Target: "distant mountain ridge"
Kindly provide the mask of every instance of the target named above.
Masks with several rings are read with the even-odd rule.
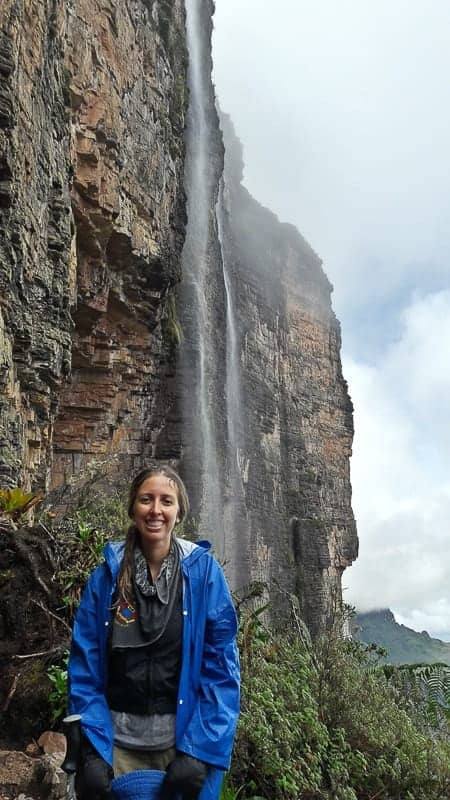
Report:
[[[438,662],[450,665],[450,643],[432,637],[425,631],[420,633],[396,622],[394,615],[390,609],[385,608],[355,615],[353,626],[353,637],[367,644],[375,643],[384,647],[388,652],[385,662],[398,664],[415,663],[434,663]]]

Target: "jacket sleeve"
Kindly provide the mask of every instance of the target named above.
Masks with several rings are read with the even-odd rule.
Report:
[[[205,597],[206,605],[206,617],[205,632],[200,661],[199,681],[192,714],[181,739],[177,744],[177,748],[211,765],[224,769],[228,769],[230,762],[233,743],[239,712],[240,688],[239,658],[237,644],[237,618],[230,592],[221,568],[217,563],[213,561],[214,566],[208,581]]]
[[[106,659],[106,644],[108,632],[109,614],[106,597],[110,595],[105,590],[107,582],[106,568],[103,564],[91,576],[86,587],[75,620],[68,669],[69,699],[69,713],[82,715],[82,730],[96,750],[108,763],[112,764],[113,742],[113,729],[111,716],[105,697]]]

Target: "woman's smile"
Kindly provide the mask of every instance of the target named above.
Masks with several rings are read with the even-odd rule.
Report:
[[[133,518],[141,537],[141,543],[144,550],[150,546],[167,546],[168,552],[172,532],[179,516],[179,506],[177,489],[173,481],[163,474],[157,474],[151,476],[143,482],[139,489],[133,509]]]

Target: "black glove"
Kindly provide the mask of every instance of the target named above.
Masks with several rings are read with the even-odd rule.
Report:
[[[208,768],[205,763],[195,758],[180,752],[168,766],[161,791],[160,800],[172,800],[179,793],[181,796],[182,800],[197,800],[207,776],[208,772]]]
[[[81,749],[80,765],[76,777],[76,793],[79,800],[110,800],[114,797],[111,787],[111,783],[114,776],[113,769],[97,752],[84,737]]]

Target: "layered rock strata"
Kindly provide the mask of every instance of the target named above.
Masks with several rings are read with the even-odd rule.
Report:
[[[108,464],[140,463],[143,455],[152,453],[158,432],[153,423],[162,413],[158,406],[158,387],[171,368],[173,347],[168,293],[179,277],[185,219],[182,174],[184,155],[183,131],[186,102],[184,8],[182,0],[131,0],[121,3],[110,0],[76,0],[70,3],[6,0],[0,10],[0,199],[1,227],[0,242],[2,369],[1,433],[2,441],[2,483],[46,488],[63,484],[95,460]]]
[[[0,277],[1,398],[0,414],[1,460],[0,473],[2,483],[45,484],[51,459],[52,431],[61,387],[70,374],[71,350],[71,330],[69,286],[69,265],[71,249],[71,210],[69,180],[69,152],[70,124],[65,103],[67,83],[63,59],[64,39],[62,15],[45,3],[23,3],[6,0],[0,7]]]
[[[242,186],[242,153],[228,117],[222,116],[225,145],[224,187],[216,206],[217,192],[210,199],[216,213],[215,248],[210,246],[208,285],[220,287],[229,276],[230,290],[224,301],[232,306],[232,313],[224,316],[234,329],[231,337],[223,331],[221,349],[213,339],[210,344],[219,380],[208,385],[211,406],[222,410],[215,420],[216,447],[219,458],[219,475],[223,498],[221,530],[211,533],[217,553],[225,556],[226,568],[234,588],[240,589],[250,581],[262,581],[267,587],[273,610],[286,607],[288,594],[298,598],[303,616],[314,634],[325,628],[342,605],[341,574],[357,555],[356,528],[352,512],[349,464],[353,434],[352,406],[340,364],[340,326],[331,308],[331,287],[317,255],[293,226],[280,223],[276,216],[256,202]],[[235,346],[234,366],[225,350]],[[226,447],[232,437],[236,442],[234,454]],[[231,388],[235,395],[222,405]],[[239,371],[230,384],[230,370]],[[215,314],[210,310],[210,327]]]
[[[351,489],[349,467],[353,434],[352,406],[340,366],[340,326],[331,308],[331,287],[317,255],[293,226],[280,223],[274,214],[257,203],[240,183],[240,148],[228,119],[222,116],[226,147],[225,191],[226,205],[225,247],[232,275],[240,350],[242,397],[238,459],[241,466],[249,528],[249,562],[251,578],[267,582],[276,609],[286,591],[298,597],[303,616],[314,634],[327,627],[342,604],[341,575],[357,556],[356,528],[351,507]]]

